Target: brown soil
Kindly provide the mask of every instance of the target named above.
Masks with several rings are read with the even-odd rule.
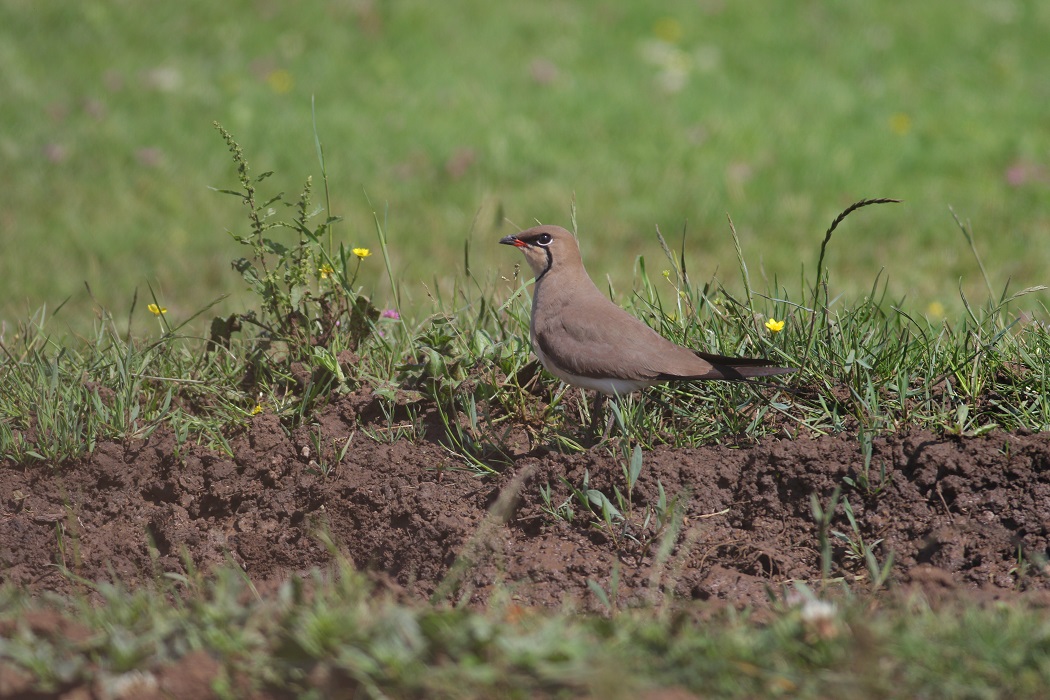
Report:
[[[177,450],[172,435],[160,430],[144,442],[101,444],[91,457],[67,466],[0,467],[0,581],[36,591],[68,591],[78,585],[56,563],[87,580],[116,578],[131,586],[148,584],[163,572],[185,572],[185,555],[201,570],[233,560],[260,586],[330,563],[334,555],[319,533],[327,532],[340,551],[406,597],[422,599],[438,594],[484,602],[495,587],[509,589],[521,605],[602,607],[587,581],[609,590],[611,574],[618,570],[617,603],[625,605],[663,600],[666,595],[733,606],[766,606],[771,592],[794,580],[821,580],[820,539],[810,500],[814,493],[824,507],[847,476],[856,481],[863,462],[856,437],[844,435],[785,441],[770,438],[754,445],[655,450],[646,454],[627,528],[596,528],[563,480],[614,495],[614,487],[625,493],[623,460],[601,446],[572,456],[539,450],[514,455],[513,465],[497,477],[480,477],[461,468],[461,461],[435,442],[374,442],[361,431],[370,413],[365,392],[335,400],[318,418],[326,446],[354,437],[344,459],[323,476],[308,426],[287,434],[275,416],[262,414],[231,442],[233,458],[196,446]],[[893,552],[892,587],[920,589],[933,599],[964,594],[982,598],[1047,597],[1050,519],[1050,434],[993,434],[971,439],[918,432],[875,439],[872,472],[884,464],[886,477],[878,491],[843,486],[862,535],[881,563]],[[845,540],[833,534],[831,575],[858,587],[868,586],[867,568]],[[676,532],[643,523],[649,507],[658,502],[659,487],[682,504],[682,527]],[[550,486],[554,507],[568,500],[577,515],[571,523],[545,512],[541,489]],[[830,530],[854,535],[840,504]],[[674,542],[667,556],[657,554],[662,541]]]

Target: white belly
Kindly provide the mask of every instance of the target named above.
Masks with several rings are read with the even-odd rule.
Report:
[[[539,348],[538,343],[533,343],[533,349],[544,368],[554,376],[571,385],[590,390],[595,390],[608,395],[616,395],[623,396],[645,388],[659,382],[652,382],[614,378],[598,378],[575,375],[559,369],[550,363]]]

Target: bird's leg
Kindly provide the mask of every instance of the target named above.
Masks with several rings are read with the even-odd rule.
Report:
[[[592,434],[597,434],[597,428],[599,424],[606,405],[606,395],[601,392],[596,392],[596,397],[591,420],[591,430]],[[610,438],[612,428],[616,420],[617,411],[615,410],[616,406],[612,404],[608,411],[608,416],[601,438],[597,444],[603,444]]]
[[[603,443],[609,439],[613,425],[615,421],[616,415],[612,410],[610,410],[608,419],[604,430],[602,439],[600,444]]]
[[[595,392],[595,400],[591,408],[591,418],[589,427],[589,431],[592,436],[597,436],[601,419],[605,409],[606,401],[606,396],[601,392]],[[609,439],[612,427],[615,420],[615,412],[610,409],[607,422],[599,440],[595,445],[601,445]],[[581,393],[586,397],[585,390],[581,389]]]
[[[590,428],[592,433],[595,433],[603,411],[605,400],[605,395],[600,392],[595,392],[596,397],[591,409],[591,423]],[[581,393],[585,399],[586,397],[586,390],[581,388]]]

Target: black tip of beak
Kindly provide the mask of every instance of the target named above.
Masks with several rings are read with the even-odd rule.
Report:
[[[516,234],[512,234],[504,237],[499,241],[500,244],[511,245],[517,245],[518,241]]]

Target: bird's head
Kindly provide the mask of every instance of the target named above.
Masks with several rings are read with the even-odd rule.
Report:
[[[582,267],[582,262],[576,237],[566,229],[551,224],[528,229],[519,233],[506,236],[500,240],[500,244],[511,245],[521,249],[537,281],[553,269],[570,269],[577,266]]]

